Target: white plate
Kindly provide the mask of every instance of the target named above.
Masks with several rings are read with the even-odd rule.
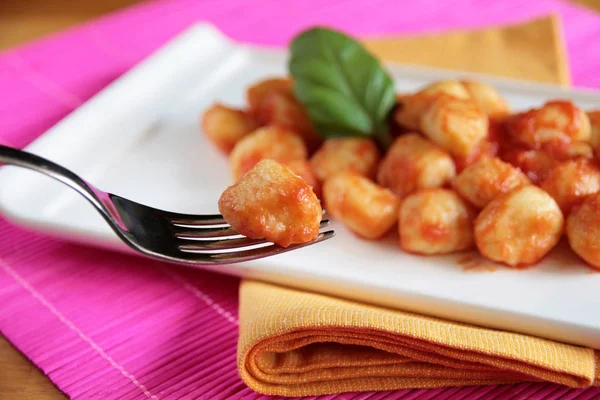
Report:
[[[201,112],[216,100],[243,107],[246,86],[263,77],[286,73],[286,53],[279,50],[253,47],[232,42],[211,26],[202,24],[190,29],[78,109],[29,146],[28,150],[66,166],[101,188],[152,206],[180,212],[217,213],[217,199],[230,181],[227,160],[204,139],[199,127]],[[457,261],[462,256],[416,257],[402,252],[392,238],[383,244],[359,240],[335,222],[336,237],[324,243],[264,260],[218,268],[225,273],[246,276],[471,323],[530,334],[600,348],[600,274],[594,274],[566,249],[557,249],[538,267],[523,272],[501,267],[494,272],[465,272]],[[64,186],[38,174],[13,167],[5,167],[0,172],[0,209],[7,218],[27,227],[92,245],[121,250],[125,248],[100,217],[84,200]],[[570,98],[585,109],[600,105],[600,95],[590,92],[565,90],[557,87],[468,74],[496,86],[516,110],[536,106],[551,98]],[[388,65],[399,91],[413,90],[433,80],[468,76],[464,73],[395,65]]]

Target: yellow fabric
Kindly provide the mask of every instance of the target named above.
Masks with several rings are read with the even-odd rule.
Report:
[[[550,16],[526,23],[503,27],[423,36],[390,38],[364,41],[365,46],[381,59],[396,62],[490,74],[513,78],[565,85],[570,85],[570,76],[559,16]]]
[[[528,381],[549,381],[575,387],[586,387],[594,384],[598,373],[597,360],[594,350],[519,334],[487,329],[390,309],[381,308],[250,280],[245,280],[240,287],[238,362],[239,374],[248,386],[261,393],[288,396],[312,395],[358,391],[506,383]],[[421,37],[368,40],[367,46],[382,59],[486,73],[564,84],[569,84],[564,49],[556,16],[549,17],[515,26]]]

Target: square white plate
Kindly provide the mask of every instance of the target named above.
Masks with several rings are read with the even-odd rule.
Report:
[[[104,90],[51,129],[26,149],[66,166],[100,188],[158,208],[189,213],[216,213],[218,196],[231,183],[227,160],[204,139],[199,126],[201,112],[216,101],[243,107],[246,86],[261,78],[286,73],[287,53],[281,50],[260,48],[232,42],[210,25],[201,24],[191,28]],[[463,255],[436,257],[418,257],[401,252],[393,238],[383,242],[370,242],[358,239],[334,221],[336,237],[324,243],[264,260],[218,268],[224,273],[251,277],[465,322],[525,333],[600,348],[600,274],[592,274],[568,249],[558,248],[536,268],[521,272],[500,266],[496,271],[465,271],[458,261]],[[33,172],[6,166],[0,172],[0,210],[10,220],[27,227],[87,244],[125,251],[124,247],[95,211],[79,196],[60,184]],[[469,76],[489,83],[499,89],[515,110],[537,106],[551,98],[570,98],[583,108],[600,107],[600,94],[464,73],[388,64],[399,91],[413,90],[434,80]]]

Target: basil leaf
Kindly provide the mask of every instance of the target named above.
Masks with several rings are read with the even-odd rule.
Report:
[[[327,28],[317,27],[302,32],[292,40],[290,47],[291,56],[288,65],[289,72],[293,79],[295,96],[304,105],[316,131],[324,138],[351,136],[373,137],[386,149],[393,141],[388,129],[387,121],[389,114],[396,102],[394,85],[391,78],[376,58],[364,49],[360,43],[342,33]]]

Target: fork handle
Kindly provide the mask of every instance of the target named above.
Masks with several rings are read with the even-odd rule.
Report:
[[[49,160],[25,151],[20,150],[4,145],[0,145],[0,164],[14,165],[36,171],[46,175],[67,185],[81,194],[96,207],[102,208],[99,201],[101,192],[94,188],[73,172]]]

